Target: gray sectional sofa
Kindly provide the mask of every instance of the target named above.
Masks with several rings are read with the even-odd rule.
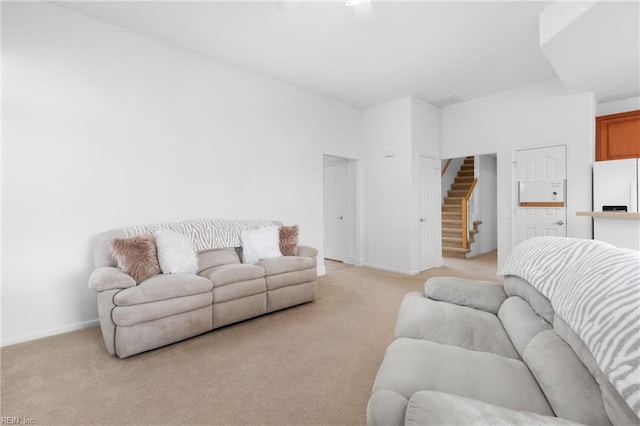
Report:
[[[222,248],[198,252],[198,274],[159,274],[145,280],[136,285],[134,279],[117,268],[108,243],[111,239],[126,237],[124,231],[110,231],[98,235],[94,247],[94,260],[96,269],[89,278],[89,286],[96,291],[100,326],[106,347],[110,354],[123,358],[166,345],[230,324],[314,300],[317,290],[316,249],[300,245],[296,256],[287,256],[261,261],[254,265],[241,263],[241,249],[232,247]]]
[[[368,425],[488,424],[541,424],[638,425],[640,381],[639,355],[640,253],[586,240],[546,238],[515,250],[505,269],[504,285],[456,278],[432,278],[425,283],[425,293],[415,292],[407,294],[400,308],[395,331],[396,340],[388,347],[378,372],[367,408]]]

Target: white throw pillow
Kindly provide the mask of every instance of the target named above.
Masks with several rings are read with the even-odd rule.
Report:
[[[155,232],[157,249],[157,255],[161,270],[165,274],[170,274],[183,273],[196,274],[198,270],[198,260],[193,243],[190,238],[185,235],[176,232],[164,230]]]
[[[248,264],[254,264],[261,260],[274,258],[283,256],[279,248],[279,226],[269,226],[265,227],[241,232],[243,263]]]

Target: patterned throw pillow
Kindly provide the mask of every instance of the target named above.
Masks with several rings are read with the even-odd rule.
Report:
[[[148,278],[161,272],[157,257],[157,253],[155,237],[151,235],[144,235],[128,238],[120,238],[111,240],[111,248],[118,267],[124,272],[130,275],[138,284]]]
[[[281,252],[283,256],[297,256],[298,234],[298,225],[293,226],[284,226],[280,227],[279,232],[279,247]]]

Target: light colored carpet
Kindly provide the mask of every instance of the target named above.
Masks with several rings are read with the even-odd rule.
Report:
[[[364,268],[336,264],[328,267],[329,273],[319,279],[319,295],[316,301],[221,329],[169,346],[121,360],[106,354],[99,329],[95,327],[7,347],[1,350],[1,415],[33,418],[37,424],[198,424],[241,425],[271,424],[286,425],[319,424],[351,425],[366,424],[365,411],[372,384],[386,347],[392,340],[397,310],[404,295],[410,291],[421,291],[425,280],[432,276],[474,277],[471,261],[467,272],[446,266],[411,277]]]

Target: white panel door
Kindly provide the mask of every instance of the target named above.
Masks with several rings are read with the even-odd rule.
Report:
[[[441,232],[439,232],[441,221],[441,179],[440,172],[441,168],[440,161],[427,157],[419,156],[418,173],[418,270],[422,271],[439,266],[441,255]]]
[[[517,191],[514,198],[515,212],[513,219],[514,227],[513,237],[514,246],[523,240],[538,236],[566,236],[567,225],[566,208],[567,191],[565,187],[565,207],[519,207]],[[515,186],[518,187],[517,183],[522,180],[527,181],[558,179],[566,179],[566,145],[516,151],[516,164],[515,169],[516,179]]]
[[[346,201],[347,175],[347,163],[324,167],[324,256],[329,259],[343,261],[344,257],[344,245],[345,237],[344,220]]]

